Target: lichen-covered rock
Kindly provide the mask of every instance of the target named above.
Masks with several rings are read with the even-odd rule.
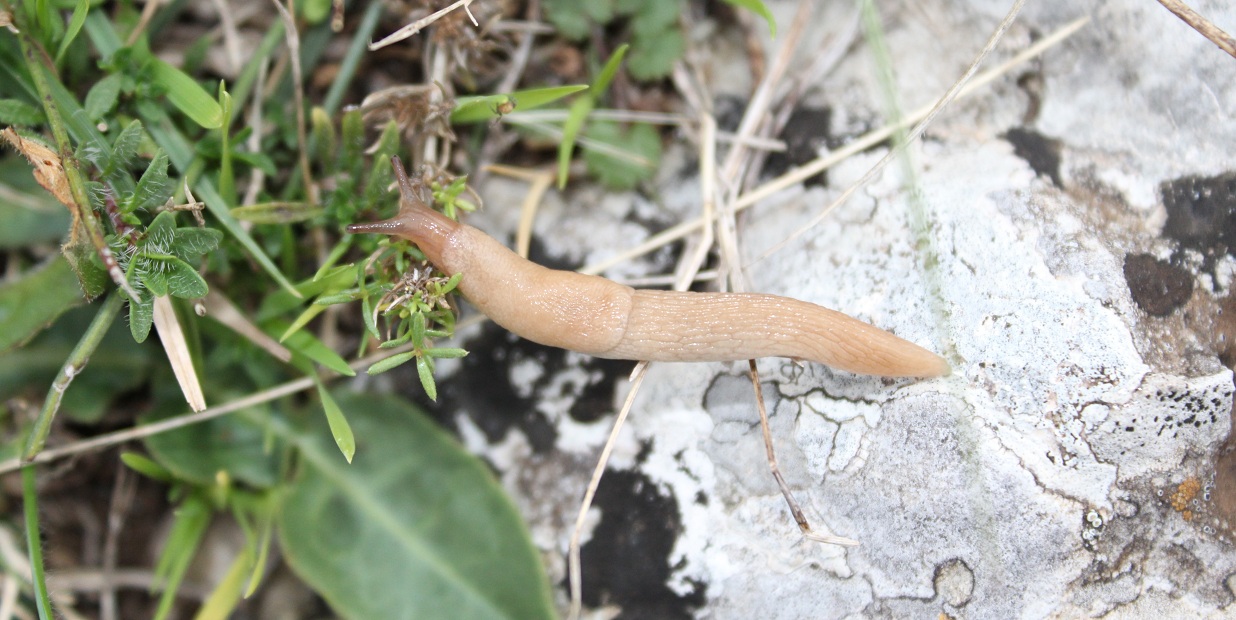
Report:
[[[615,454],[615,475],[603,482],[584,553],[586,602],[638,617],[778,618],[937,617],[1217,616],[1233,612],[1236,578],[1236,454],[1231,445],[1233,303],[1231,239],[1236,239],[1236,153],[1236,63],[1151,1],[1111,0],[1094,7],[1094,23],[1037,62],[955,107],[914,151],[917,173],[909,180],[891,170],[799,240],[766,258],[763,252],[800,228],[884,152],[863,154],[829,172],[828,184],[785,193],[756,207],[741,232],[751,287],[835,307],[947,355],[955,367],[951,377],[917,382],[860,377],[784,360],[761,361],[765,396],[782,471],[816,529],[861,541],[849,550],[802,539],[768,470],[746,365],[654,365]],[[466,439],[505,473],[558,580],[576,507],[630,366],[541,349],[490,331],[443,389]],[[999,18],[987,4],[929,3],[889,21],[889,38],[909,108],[942,93]],[[842,138],[880,123],[878,96],[864,62],[843,61],[809,102]],[[580,242],[550,253],[589,258],[639,240],[594,237],[605,220],[618,227],[622,199],[610,198],[573,225],[574,210],[550,201],[537,229],[539,238]],[[1033,6],[1009,34],[1020,44],[1077,16]],[[1236,9],[1223,2],[1197,2],[1195,8],[1221,23],[1236,24]],[[664,208],[689,211],[690,186],[667,189]],[[642,221],[657,221],[668,213],[634,197],[626,200]],[[957,38],[937,36],[955,26]]]

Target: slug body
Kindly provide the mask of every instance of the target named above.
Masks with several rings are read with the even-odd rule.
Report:
[[[528,340],[604,358],[636,360],[697,362],[741,360],[764,357],[784,357],[814,361],[849,372],[895,377],[923,377],[947,375],[950,368],[941,357],[890,333],[836,311],[810,303],[775,295],[747,293],[706,293],[639,290],[596,276],[549,269],[525,260],[480,230],[457,222],[426,206],[396,158],[394,164],[402,195],[400,214],[387,221],[349,226],[349,232],[392,234],[414,241],[432,263],[447,274],[464,273],[458,288],[471,303],[498,324]]]

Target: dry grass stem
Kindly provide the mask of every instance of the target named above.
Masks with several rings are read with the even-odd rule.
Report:
[[[1187,5],[1177,0],[1158,0],[1162,5],[1225,52],[1236,58],[1236,39]]]
[[[585,521],[618,435],[632,407],[634,400],[647,373],[649,362],[638,362],[630,376],[631,388],[617,417],[594,470],[579,510],[569,545],[568,566],[571,600],[568,618],[574,620],[579,618],[582,607],[582,583],[580,553],[580,540]]]
[[[453,11],[462,7],[468,15],[474,26],[479,27],[479,24],[468,8],[474,0],[460,0],[444,8],[403,27],[377,42],[369,44],[368,49],[374,51],[412,37],[429,25]]]

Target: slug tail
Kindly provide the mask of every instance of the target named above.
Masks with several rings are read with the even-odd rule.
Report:
[[[381,221],[348,225],[347,232],[355,234],[385,234],[405,238],[415,243],[433,263],[440,265],[442,254],[451,236],[462,225],[429,207],[421,193],[423,188],[412,182],[405,170],[398,156],[393,156],[392,165],[401,194],[400,211],[395,217]]]

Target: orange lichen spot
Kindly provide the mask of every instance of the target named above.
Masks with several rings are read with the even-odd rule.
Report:
[[[1188,509],[1189,503],[1195,498],[1202,487],[1200,480],[1195,477],[1190,477],[1178,485],[1176,489],[1168,498],[1171,505],[1177,512],[1181,512],[1183,517],[1187,521],[1192,520],[1193,512]]]

